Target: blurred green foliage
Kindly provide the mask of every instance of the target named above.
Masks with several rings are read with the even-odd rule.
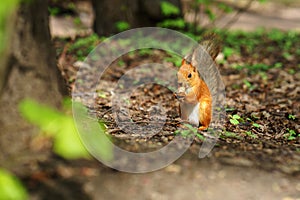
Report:
[[[61,12],[60,8],[56,7],[48,7],[48,11],[51,16],[55,16],[59,14]]]
[[[72,43],[68,49],[68,53],[74,54],[76,55],[78,60],[83,61],[90,52],[100,43],[100,39],[97,34],[93,34],[89,36],[77,39],[73,44]]]
[[[77,127],[75,123],[72,115],[63,113],[56,110],[48,106],[42,105],[30,99],[26,99],[20,103],[19,108],[21,115],[31,123],[35,125],[40,128],[42,135],[53,138],[53,151],[64,158],[69,159],[90,158],[90,155],[83,144],[77,132]],[[101,122],[94,126],[93,121],[89,121],[91,126],[93,126],[88,135],[90,136],[89,140],[98,144],[94,146],[96,146],[97,154],[99,154],[103,160],[107,160],[112,159],[112,143],[105,141],[105,125]],[[80,112],[79,115],[84,115],[85,118],[87,112],[86,109],[83,105],[76,103],[76,110]],[[70,111],[71,106],[72,104],[71,100],[64,100],[65,110]]]
[[[186,25],[186,24],[184,20],[185,19],[179,18],[177,19],[167,19],[159,23],[158,22],[158,26],[166,28],[168,28],[183,29]]]
[[[179,129],[174,132],[176,136],[177,135],[182,136],[184,138],[191,137],[195,137],[195,136],[199,139],[203,141],[205,140],[204,136],[200,133],[199,133],[197,128],[192,126],[191,124],[183,124],[184,129]]]
[[[167,28],[183,29],[184,28],[186,24],[183,18],[179,17],[180,18],[167,18],[171,16],[176,16],[180,14],[180,9],[176,6],[171,3],[166,1],[162,1],[160,7],[161,7],[161,11],[164,16],[167,17],[166,19],[161,22],[157,24],[157,26]]]
[[[104,123],[104,122],[98,120],[88,115],[89,112],[87,108],[80,103],[78,102],[73,102],[72,104],[74,121],[75,119],[76,123],[76,126],[82,140],[85,144],[85,145],[96,158],[101,160],[103,162],[111,161],[113,158],[113,144],[109,135],[106,134],[106,127]]]
[[[171,3],[166,1],[162,1],[161,4],[161,10],[163,15],[166,16],[176,15],[180,14],[180,9]]]
[[[130,29],[130,24],[128,22],[124,21],[118,21],[118,23],[117,21],[115,25],[117,29],[119,32],[120,32]]]
[[[28,199],[28,195],[26,189],[18,179],[18,178],[13,175],[7,171],[1,168],[0,169],[0,200],[24,200]]]
[[[63,157],[67,159],[89,158],[89,154],[81,142],[76,130],[74,122],[72,116],[67,115],[47,106],[39,104],[32,100],[27,99],[21,102],[19,106],[20,111],[23,117],[33,124],[37,126],[41,129],[41,134],[53,138],[54,142],[53,147],[54,152]]]
[[[287,31],[287,32],[276,29],[273,29],[269,31],[260,28],[255,31],[248,32],[242,31],[233,31],[215,30],[221,37],[223,41],[225,47],[230,47],[236,53],[240,53],[243,51],[250,54],[257,52],[257,47],[262,43],[268,44],[268,46],[278,46],[282,51],[282,56],[286,51],[292,54],[297,52],[297,48],[300,43],[299,33],[295,31]],[[276,49],[269,49],[270,51],[274,51]]]
[[[223,51],[224,59],[226,60],[233,55],[243,56],[247,57],[251,57],[255,60],[261,60],[262,56],[269,57],[274,57],[274,61],[270,64],[262,63],[248,63],[233,65],[233,68],[240,70],[247,69],[250,74],[261,72],[266,72],[270,69],[275,68],[282,68],[284,60],[289,61],[300,55],[299,47],[300,45],[300,33],[295,31],[283,31],[275,29],[271,30],[265,30],[260,28],[255,31],[248,32],[242,31],[227,31],[216,29],[215,32],[221,37],[223,45]]]
[[[1,0],[0,7],[0,53],[1,55],[7,45],[8,39],[9,34],[8,33],[9,29],[7,28],[9,24],[8,25],[8,21],[10,18],[12,13],[17,6],[19,1],[20,0]]]
[[[287,131],[286,129],[287,133],[285,135],[285,136],[287,139],[288,140],[294,140],[298,138],[296,137],[300,138],[300,133],[297,134],[295,130],[287,128]]]

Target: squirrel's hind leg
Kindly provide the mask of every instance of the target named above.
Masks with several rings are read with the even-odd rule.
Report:
[[[207,100],[202,100],[200,104],[199,111],[199,119],[200,125],[198,129],[198,130],[202,131],[207,129],[209,126],[211,119],[211,100],[209,99],[205,99]]]

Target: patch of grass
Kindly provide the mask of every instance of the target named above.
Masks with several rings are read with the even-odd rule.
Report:
[[[251,90],[255,89],[255,86],[251,84],[248,80],[244,79],[243,82],[246,87],[251,91]]]
[[[255,122],[250,118],[246,118],[246,120],[250,122],[252,125],[252,127],[257,128],[261,128],[261,125]],[[254,115],[251,115],[252,118],[257,119],[258,119],[258,117]]]
[[[74,3],[73,2],[69,2],[71,3],[68,3],[67,8],[74,11],[76,10],[76,7]]]
[[[231,112],[236,110],[236,108],[230,107],[226,107],[225,110],[227,112]]]
[[[186,24],[184,20],[180,18],[176,19],[167,19],[162,22],[158,23],[158,26],[165,28],[183,29],[185,28]]]
[[[204,137],[201,133],[199,133],[197,128],[192,126],[193,125],[188,124],[184,124],[184,126],[186,129],[177,130],[173,133],[175,133],[175,135],[179,135],[185,138],[189,137],[193,137],[195,136],[201,140],[202,140],[206,139]]]
[[[259,137],[251,131],[246,131],[245,134],[250,137],[255,139]]]
[[[97,91],[97,93],[98,97],[103,98],[107,98],[107,96],[105,92],[101,91]]]
[[[129,29],[130,29],[130,24],[128,22],[124,21],[119,21],[115,23],[115,26],[119,32],[125,31]]]
[[[181,66],[182,58],[178,56],[173,56],[169,57],[165,57],[164,59],[165,61],[173,63],[175,66],[180,67]]]
[[[126,65],[126,64],[123,60],[119,59],[121,60],[118,60],[118,66],[120,66],[121,67]]]
[[[242,123],[243,119],[238,115],[236,114],[231,116],[230,114],[230,123],[234,125],[239,125],[241,121]]]
[[[247,69],[251,74],[255,74],[259,72],[265,72],[274,67],[272,66],[270,66],[263,63],[259,63],[251,65],[247,64],[243,65],[238,65],[234,67],[234,68],[238,70]]]
[[[152,54],[153,50],[150,48],[142,48],[144,49],[139,49],[138,52],[139,55],[142,56],[148,56]]]
[[[233,48],[225,46],[223,49],[224,59],[226,59],[231,56],[235,53],[235,50]]]
[[[259,72],[259,74],[263,81],[266,82],[268,79],[267,73],[265,72]]]
[[[253,121],[251,120],[253,119],[247,118],[245,119],[240,116],[240,115],[235,114],[233,115],[229,115],[230,119],[229,120],[232,125],[238,125],[242,124],[249,125],[247,124],[251,123],[251,126],[254,128],[261,128],[261,125]]]
[[[73,21],[75,25],[79,26],[80,25],[82,24],[80,17],[75,17]]]
[[[48,11],[51,16],[65,16],[76,15],[76,7],[74,3],[72,2],[68,3],[65,7],[65,5],[59,6],[48,6]],[[28,0],[30,1],[32,0]]]
[[[232,138],[241,139],[241,137],[236,134],[236,133],[228,131],[223,131],[225,132],[221,132],[223,133],[219,136],[222,138]]]
[[[281,49],[282,55],[284,58],[288,60],[293,58],[292,55],[297,55],[297,51],[300,55],[300,52],[298,47],[300,44],[300,39],[299,35],[296,31],[292,31],[284,32],[276,29],[269,31],[262,29],[258,29],[252,32],[236,31],[231,31],[225,32],[224,30],[216,29],[215,31],[221,38],[223,42],[223,49],[224,57],[229,57],[234,54],[241,55],[255,55],[260,56],[261,52],[257,51],[261,49],[265,49],[268,51],[264,51],[264,54],[270,54],[268,53],[278,52],[278,49]],[[260,68],[265,68],[269,69],[270,67],[263,66],[261,63],[253,68]]]
[[[283,64],[280,62],[278,62],[274,64],[274,68],[282,68]]]
[[[293,75],[297,72],[293,69],[288,69],[288,73],[292,75]]]
[[[288,117],[288,119],[293,120],[297,119],[296,118],[296,116],[292,114],[289,114]]]
[[[161,11],[164,16],[168,16],[167,17],[172,15],[176,15],[180,14],[180,9],[176,6],[171,3],[166,1],[162,1],[160,7],[161,5]]]
[[[87,37],[77,39],[73,44],[71,44],[68,50],[69,53],[72,53],[76,55],[78,60],[79,60],[83,61],[94,48],[100,43],[100,39],[99,38],[96,34],[93,34]]]
[[[51,16],[55,16],[59,14],[61,12],[60,8],[56,7],[48,7],[48,11]]]
[[[295,130],[287,128],[287,133],[284,135],[287,140],[294,140],[298,137],[300,137],[300,132],[298,135]]]
[[[294,56],[290,53],[286,51],[284,52],[283,52],[282,56],[287,60],[291,60],[293,57]]]
[[[256,123],[252,123],[252,126],[256,128],[260,128],[260,125]]]

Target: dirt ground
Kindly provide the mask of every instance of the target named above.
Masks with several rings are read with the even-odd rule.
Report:
[[[115,171],[102,165],[97,162],[90,162],[82,161],[70,162],[60,161],[56,159],[49,162],[46,167],[48,175],[47,179],[31,180],[27,180],[29,184],[32,199],[43,199],[47,200],[58,199],[85,199],[102,200],[111,199],[115,200],[122,199],[129,199],[166,200],[173,199],[177,200],[186,199],[199,199],[211,200],[220,199],[237,200],[241,199],[252,200],[298,200],[300,192],[299,176],[293,176],[270,170],[263,170],[253,167],[244,167],[227,164],[216,161],[212,158],[198,159],[195,154],[188,152],[176,162],[165,168],[154,172],[142,174],[132,174]]]
[[[132,174],[120,172],[109,168],[96,161],[66,161],[53,156],[51,160],[38,165],[44,172],[33,176],[24,180],[29,187],[32,199],[91,199],[95,200],[110,199],[147,199],[151,200],[186,199],[215,199],[276,200],[300,200],[300,142],[283,140],[286,127],[296,128],[299,132],[299,103],[300,73],[296,66],[299,62],[299,57],[285,64],[288,69],[295,69],[296,73],[292,76],[286,72],[273,69],[268,72],[268,83],[264,83],[258,74],[249,74],[244,71],[238,73],[229,66],[239,59],[232,57],[228,64],[220,67],[221,75],[226,86],[227,106],[236,108],[227,112],[232,115],[236,114],[253,119],[253,114],[257,123],[264,125],[260,128],[250,128],[256,134],[255,138],[245,135],[245,130],[249,130],[250,123],[245,123],[235,127],[227,121],[226,129],[237,134],[233,137],[220,137],[218,143],[211,153],[204,160],[197,157],[201,140],[196,140],[188,152],[174,163],[167,167],[157,171],[143,174]],[[276,12],[267,12],[263,9],[249,10],[231,28],[252,30],[261,26],[281,28],[285,30],[295,29],[300,23],[300,7],[289,8],[278,7]],[[144,139],[140,137],[134,137],[119,130],[113,122],[108,124],[109,130],[117,130],[111,133],[115,137],[125,139],[124,147],[134,151],[152,142],[167,142],[173,138],[168,133],[177,125],[171,123],[159,135],[140,143],[136,141]],[[58,18],[52,18],[51,25],[52,36],[66,36],[74,37],[78,32],[70,23]],[[149,90],[155,91],[147,97],[158,96],[164,100],[168,99],[174,107],[168,115],[170,121],[179,118],[176,109],[178,103],[171,93],[154,86],[149,86]],[[107,93],[108,99],[99,99],[98,114],[107,121],[113,121],[113,117],[109,111],[109,93]],[[117,80],[124,72],[136,64],[129,58],[125,59],[125,68],[118,67],[114,75]],[[136,103],[133,108],[143,102],[147,105],[149,98],[139,98],[145,91],[136,91]],[[245,78],[253,83],[257,89],[250,90],[241,86]],[[297,121],[286,120],[288,113],[296,113]],[[133,119],[143,121],[145,116],[136,112]],[[73,67],[71,71],[66,70],[66,80],[74,75]],[[115,79],[106,79],[107,83],[102,86],[109,90],[109,86]],[[78,34],[89,32],[89,27]],[[276,59],[276,55],[269,59]],[[73,62],[71,57],[68,63]]]

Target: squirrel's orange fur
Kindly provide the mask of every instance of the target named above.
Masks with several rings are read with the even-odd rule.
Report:
[[[212,111],[212,99],[211,94],[208,87],[204,81],[200,76],[196,67],[192,65],[190,60],[183,59],[182,64],[177,74],[178,78],[179,88],[179,92],[175,95],[180,99],[182,99],[182,102],[180,106],[181,116],[183,120],[187,120],[197,125],[200,131],[205,130],[208,128],[211,121]],[[204,38],[200,44],[208,53],[214,61],[221,48],[219,43],[216,39],[215,35],[209,35],[204,37]]]

